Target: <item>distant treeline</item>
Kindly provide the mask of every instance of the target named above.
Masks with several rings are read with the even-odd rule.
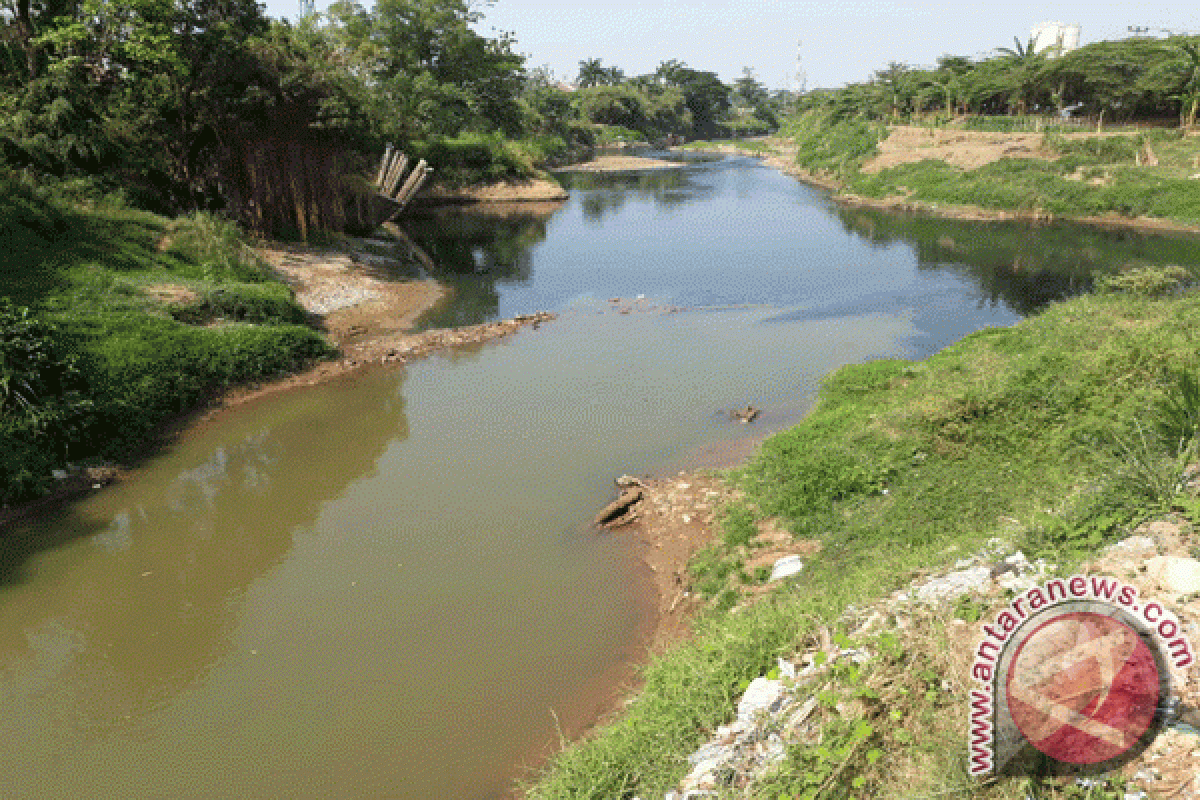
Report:
[[[1037,49],[1032,41],[1024,45],[1015,39],[1013,48],[997,48],[993,56],[978,60],[950,54],[939,58],[935,68],[921,68],[893,62],[866,81],[836,89],[812,91],[803,98],[801,109],[824,108],[843,118],[896,119],[937,112],[948,115],[1082,115],[1119,122],[1143,119],[1175,118],[1184,126],[1195,125],[1200,103],[1200,36],[1173,36],[1166,38],[1135,37],[1122,40],[1097,42],[1060,55],[1054,47]]]
[[[255,0],[15,0],[0,7],[0,169],[25,171],[27,178],[61,183],[77,195],[119,193],[133,205],[165,213],[225,207],[250,228],[272,236],[297,232],[309,222],[319,229],[352,224],[361,193],[386,142],[432,161],[437,181],[459,183],[529,174],[539,165],[570,160],[607,138],[697,137],[767,129],[775,123],[767,93],[750,72],[734,86],[675,61],[665,62],[655,75],[627,80],[595,59],[582,63],[578,91],[565,90],[545,69],[528,70],[511,34],[484,37],[472,28],[481,15],[468,0],[379,0],[372,9],[344,0],[294,25],[268,18]]]

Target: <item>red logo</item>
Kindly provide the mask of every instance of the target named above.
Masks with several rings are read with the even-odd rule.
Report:
[[[1113,616],[1089,611],[1073,611],[1044,620],[1020,639],[1008,670],[1005,690],[1009,713],[1021,735],[1038,750],[1063,764],[1088,765],[1110,761],[1136,748],[1155,723],[1166,677],[1150,646],[1136,630]]]

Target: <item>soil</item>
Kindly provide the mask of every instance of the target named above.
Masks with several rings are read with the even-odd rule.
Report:
[[[872,174],[894,166],[930,159],[940,160],[965,170],[972,170],[1004,158],[1034,158],[1054,161],[1055,155],[1042,148],[1043,135],[1031,133],[997,133],[898,126],[891,129],[890,135],[879,144],[877,155],[862,166],[862,172]]]
[[[677,169],[681,168],[685,165],[678,162],[646,157],[610,155],[602,155],[590,161],[574,164],[554,171],[564,173],[577,173],[629,172],[646,170]]]
[[[524,181],[504,181],[496,183],[457,188],[434,186],[425,189],[413,199],[411,206],[423,208],[450,205],[505,203],[563,203],[567,198],[569,193],[553,181],[541,177]]]

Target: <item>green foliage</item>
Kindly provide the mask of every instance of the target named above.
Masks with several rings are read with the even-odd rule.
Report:
[[[229,222],[205,214],[172,223],[142,212],[71,209],[48,194],[9,180],[10,192],[0,195],[6,260],[0,270],[0,289],[22,305],[0,302],[0,503],[34,497],[52,483],[51,472],[73,461],[97,457],[123,457],[144,447],[156,429],[170,416],[197,407],[222,388],[292,370],[307,361],[327,355],[330,348],[315,331],[291,323],[304,319],[287,286],[274,282]],[[141,288],[161,283],[190,286],[202,299],[192,307],[175,311],[199,323],[217,316],[262,322],[199,328],[170,319]]]
[[[733,547],[749,545],[757,536],[758,532],[753,511],[742,504],[735,504],[725,508],[721,518],[722,534],[722,540],[727,547]]]
[[[195,302],[169,309],[172,316],[177,320],[191,324],[204,324],[218,319],[265,324],[285,323],[302,324],[307,320],[307,313],[295,302],[294,293],[286,285],[278,283],[262,283],[258,284],[224,284],[208,290]]]
[[[783,129],[782,134],[794,138],[797,149],[796,163],[807,170],[817,173],[841,177],[853,175],[864,161],[874,155],[878,144],[884,133],[882,126],[862,119],[840,119],[830,112],[810,111],[790,121]]]
[[[1095,289],[1100,294],[1121,293],[1153,297],[1157,297],[1175,293],[1195,282],[1195,276],[1183,267],[1170,266],[1166,267],[1139,267],[1104,276],[1097,280]]]
[[[534,174],[534,168],[528,157],[520,149],[496,134],[467,133],[453,138],[439,137],[414,143],[411,149],[413,158],[424,158],[435,170],[439,182],[451,186],[462,186],[483,182],[528,178]]]
[[[206,212],[195,212],[170,222],[166,234],[169,253],[196,267],[192,273],[205,280],[219,283],[228,281],[241,282],[261,282],[267,279],[266,266],[244,242],[236,224],[220,215]]]

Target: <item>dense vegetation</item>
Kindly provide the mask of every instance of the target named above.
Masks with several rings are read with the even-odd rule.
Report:
[[[766,92],[749,71],[734,87],[676,61],[665,62],[655,74],[625,81],[615,69],[593,75],[599,60],[582,62],[579,92],[563,86],[545,69],[527,69],[510,33],[487,38],[474,29],[482,14],[466,0],[380,0],[371,9],[343,0],[295,25],[267,18],[255,0],[130,0],[118,3],[14,0],[0,8],[0,170],[23,169],[40,181],[68,181],[77,194],[117,192],[138,207],[170,214],[225,207],[246,226],[270,236],[335,229],[354,222],[344,207],[364,186],[387,142],[433,163],[436,179],[454,183],[530,175],[536,167],[574,158],[598,141],[627,130],[637,137],[702,136],[772,120]]]
[[[660,796],[691,768],[684,757],[732,716],[736,700],[748,680],[771,671],[777,658],[811,648],[822,626],[843,637],[848,606],[863,608],[919,576],[981,549],[991,536],[1056,565],[1065,573],[1104,544],[1125,536],[1138,521],[1173,507],[1200,521],[1200,504],[1185,488],[1184,466],[1196,457],[1196,423],[1200,413],[1194,329],[1200,322],[1200,294],[1182,289],[1195,279],[1186,270],[1146,268],[1112,277],[1095,293],[1064,302],[1013,327],[980,331],[923,362],[879,361],[843,368],[826,379],[817,408],[797,427],[768,439],[759,456],[735,477],[748,494],[745,503],[726,508],[722,537],[692,562],[691,589],[711,600],[692,640],[656,659],[645,671],[645,688],[620,720],[560,756],[531,791],[532,798]],[[964,686],[942,668],[926,683],[927,658],[951,658],[943,618],[910,630],[901,649],[881,640],[870,645],[883,661],[865,668],[848,693],[864,699],[865,747],[841,749],[856,724],[829,705],[826,724],[817,740],[793,744],[774,775],[747,795],[766,798],[808,796],[820,785],[820,797],[907,796],[960,792],[983,797],[1065,796],[1031,778],[978,786],[965,774]],[[801,574],[754,603],[744,598],[767,577],[745,567],[762,545],[755,521],[773,516],[798,537],[821,543]],[[973,622],[979,609],[959,608],[957,614]],[[822,709],[842,697],[822,692]],[[878,668],[880,679],[869,687],[863,678]]]
[[[1200,107],[1200,36],[1173,36],[1165,39],[1140,37],[1092,43],[1059,56],[1055,48],[1040,49],[1014,41],[1015,48],[998,48],[993,55],[979,60],[953,55],[943,55],[932,69],[893,62],[866,81],[850,84],[840,89],[811,91],[800,100],[798,110],[826,109],[840,119],[856,117],[900,121],[935,113],[943,116],[998,115],[1087,115],[1101,120],[1172,119],[1187,127],[1195,124]],[[983,120],[982,128],[1025,129],[1026,121]]]

